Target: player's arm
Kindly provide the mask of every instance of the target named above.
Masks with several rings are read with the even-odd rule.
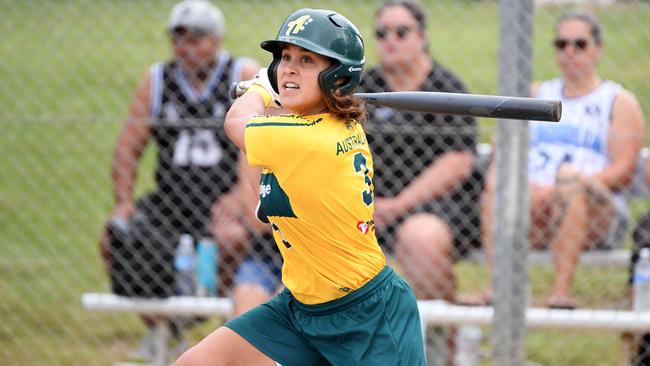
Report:
[[[263,114],[265,109],[264,97],[261,94],[250,91],[237,98],[227,113],[224,124],[224,128],[227,135],[236,146],[244,153],[246,153],[246,149],[244,139],[244,133],[247,124],[252,117]]]
[[[112,180],[116,206],[114,214],[124,217],[129,215],[132,208],[134,187],[137,174],[138,162],[151,135],[149,120],[149,116],[151,105],[151,73],[147,72],[136,89],[132,98],[128,114],[118,138],[113,157],[112,170]]]
[[[252,117],[264,114],[266,108],[276,104],[278,96],[272,88],[268,79],[266,68],[262,68],[252,80],[239,84],[247,84],[245,93],[237,98],[227,113],[224,124],[224,128],[226,133],[233,143],[244,153],[246,153],[245,138],[245,132],[246,126]]]
[[[269,226],[256,218],[256,207],[259,201],[259,185],[262,167],[248,165],[246,156],[242,153],[238,163],[239,175],[239,179],[238,183],[241,194],[242,210],[244,218],[259,232],[263,232],[268,231]]]
[[[638,157],[643,142],[644,130],[644,120],[640,105],[636,97],[631,92],[624,90],[615,99],[612,112],[612,117],[608,141],[608,146],[610,157],[610,164],[605,167],[600,173],[596,174],[594,178],[601,182],[612,190],[616,191],[628,185],[632,179],[635,171]]]

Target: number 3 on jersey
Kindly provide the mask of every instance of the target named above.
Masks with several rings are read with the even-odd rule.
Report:
[[[356,173],[363,172],[365,182],[369,189],[362,191],[362,200],[366,206],[370,206],[373,202],[373,198],[372,181],[369,175],[370,170],[367,166],[367,158],[360,152],[354,155],[354,168]]]

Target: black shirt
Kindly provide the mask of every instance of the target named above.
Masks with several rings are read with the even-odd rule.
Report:
[[[478,136],[476,119],[472,117],[465,117],[406,111],[379,106],[367,105],[367,122],[366,127],[368,142],[373,153],[374,169],[374,192],[377,197],[394,197],[439,157],[447,152],[456,151],[468,151],[475,155]],[[458,254],[464,254],[468,248],[478,246],[480,242],[480,225],[478,198],[482,189],[482,176],[476,170],[441,199],[423,202],[408,213],[421,212],[433,213],[445,220],[453,231]],[[467,93],[466,89],[462,82],[451,72],[433,61],[432,70],[418,90],[423,91]],[[364,75],[360,85],[359,92],[385,92],[390,91],[381,65],[368,70]],[[391,226],[377,233],[380,243],[390,249],[392,245],[395,226]]]
[[[175,62],[169,62],[156,69],[152,83],[152,129],[157,149],[157,162],[155,178],[159,192],[168,195],[180,204],[191,205],[211,203],[222,193],[227,191],[236,180],[236,173],[238,149],[227,137],[223,129],[223,122],[225,115],[231,104],[229,93],[229,86],[238,76],[235,71],[235,60],[222,51],[217,65],[208,80],[202,94],[195,92],[185,77],[181,67]]]

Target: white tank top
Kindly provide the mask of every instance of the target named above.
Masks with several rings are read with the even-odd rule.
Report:
[[[574,98],[566,98],[563,94],[563,82],[559,78],[541,83],[537,97],[543,99],[559,99],[562,103],[562,117],[559,123],[553,123],[534,121],[530,121],[529,159],[528,163],[529,177],[531,181],[541,185],[555,185],[556,170],[563,164],[568,164],[585,176],[591,176],[602,170],[609,162],[608,150],[607,146],[613,102],[616,96],[623,89],[620,85],[611,81],[603,81],[598,88],[586,95]]]

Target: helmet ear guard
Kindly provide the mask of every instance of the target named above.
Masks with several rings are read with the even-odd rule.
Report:
[[[272,61],[269,66],[268,65],[267,72],[268,78],[272,87],[275,91],[275,92],[279,94],[279,90],[277,80],[277,70],[281,57],[281,50],[280,48],[278,53],[278,51],[274,51],[274,56]],[[276,53],[278,54],[276,57]]]
[[[348,95],[352,94],[357,85],[360,83],[361,77],[362,66],[356,66],[357,71],[349,71],[350,69],[355,70],[354,66],[342,64],[337,60],[333,60],[334,65],[322,71],[319,75],[319,84],[322,90],[330,97],[334,95],[337,91],[344,95]],[[343,81],[339,83],[340,79]]]

